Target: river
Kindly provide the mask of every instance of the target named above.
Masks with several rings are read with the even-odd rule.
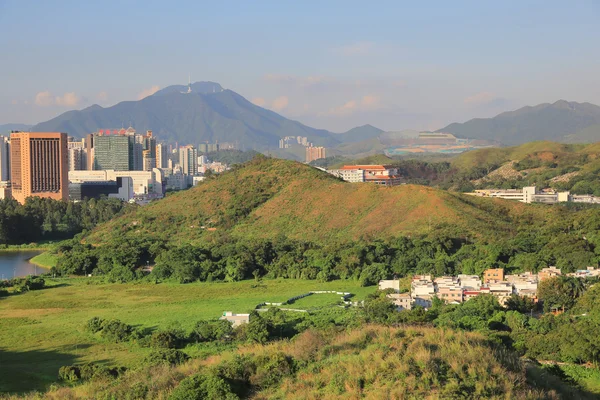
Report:
[[[11,279],[13,276],[18,277],[26,276],[32,274],[40,274],[48,271],[44,268],[38,267],[28,261],[31,258],[41,253],[41,251],[25,250],[21,251],[0,251],[0,279]]]

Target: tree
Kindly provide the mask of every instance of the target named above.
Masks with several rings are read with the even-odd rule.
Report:
[[[577,298],[583,294],[585,287],[583,283],[580,279],[574,277],[560,276],[549,278],[544,280],[538,284],[538,297],[543,303],[544,311],[547,312],[556,309],[568,310],[573,307]]]
[[[521,313],[530,313],[535,307],[535,303],[531,298],[517,295],[518,294],[513,294],[507,299],[505,303],[505,307],[510,311],[517,311]]]

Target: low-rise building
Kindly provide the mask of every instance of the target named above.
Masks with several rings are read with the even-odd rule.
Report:
[[[461,287],[462,288],[466,290],[478,290],[480,289],[482,285],[482,281],[479,276],[475,275],[469,275],[461,274],[459,275],[458,276],[458,280]]]
[[[226,320],[230,322],[234,328],[243,324],[249,323],[250,321],[250,314],[235,314],[230,311],[227,311],[223,313],[223,315],[218,319],[222,320]]]
[[[345,165],[342,169],[328,171],[328,172],[349,182],[368,182],[380,185],[391,186],[399,185],[401,182],[401,178],[396,167],[381,165]]]
[[[538,272],[538,281],[540,282],[544,280],[562,275],[562,274],[561,270],[553,266],[549,267],[544,268]]]
[[[412,298],[410,293],[393,293],[386,296],[391,299],[396,306],[399,311],[404,310],[411,310],[414,301]]]
[[[400,289],[400,281],[396,279],[397,280],[380,280],[378,286],[379,290],[393,289],[396,293],[399,293]]]
[[[484,283],[492,282],[497,281],[503,281],[504,279],[504,269],[502,268],[497,268],[495,269],[488,269],[484,271],[483,278]]]

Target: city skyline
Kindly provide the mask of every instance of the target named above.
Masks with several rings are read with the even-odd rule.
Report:
[[[600,64],[600,56],[593,51],[600,29],[596,23],[600,10],[597,2],[583,1],[572,4],[539,1],[486,4],[467,2],[420,5],[382,2],[368,8],[357,2],[282,4],[271,2],[235,5],[183,3],[171,8],[159,2],[146,3],[142,8],[133,3],[123,5],[111,1],[99,5],[74,2],[39,4],[31,10],[15,0],[0,2],[0,21],[8,32],[19,32],[0,38],[0,46],[14,61],[0,64],[0,74],[8,78],[0,96],[0,123],[38,123],[72,109],[81,109],[96,103],[107,107],[128,100],[136,100],[166,86],[187,83],[189,73],[192,81],[215,81],[263,107],[306,124],[339,132],[362,124],[372,124],[385,130],[414,129],[438,129],[449,123],[490,116],[527,105],[565,100],[600,104],[600,86],[595,76]],[[28,30],[17,29],[27,14]],[[50,30],[48,20],[54,21]]]

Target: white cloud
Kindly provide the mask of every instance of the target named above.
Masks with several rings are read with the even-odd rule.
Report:
[[[102,91],[98,93],[96,97],[98,101],[106,101],[108,98],[108,93],[106,91]]]
[[[345,56],[356,56],[369,54],[375,48],[375,43],[367,41],[359,41],[354,43],[337,48],[335,51]]]
[[[158,91],[159,89],[160,91],[160,86],[156,85],[153,85],[153,86],[140,92],[138,95],[137,99],[140,100],[147,97],[152,95]]]
[[[353,100],[346,102],[344,105],[337,107],[331,109],[325,113],[322,113],[322,115],[345,116],[354,113],[357,109],[357,102]]]
[[[47,91],[43,91],[36,94],[34,102],[37,105],[43,107],[53,106],[74,107],[78,105],[81,101],[81,97],[77,96],[75,92],[70,92],[66,93],[61,96],[53,96],[51,92]]]
[[[264,98],[258,97],[256,97],[251,100],[251,102],[254,104],[260,107],[264,107],[266,105],[266,101]]]
[[[372,95],[366,95],[361,98],[360,101],[352,100],[348,101],[341,106],[332,108],[324,113],[320,113],[321,116],[346,116],[362,111],[375,110],[380,108],[381,100],[379,96],[371,94]]]
[[[62,97],[58,95],[55,99],[56,106],[57,105],[67,107],[73,107],[77,106],[80,102],[82,100],[74,93],[76,92],[68,92],[70,93],[65,93]]]
[[[271,108],[276,111],[280,111],[284,109],[288,106],[289,102],[289,100],[287,96],[281,96],[277,98],[272,102]]]
[[[45,92],[40,92],[36,94],[35,99],[35,104],[39,106],[44,107],[50,106],[54,104],[54,99],[52,95],[49,91],[43,91]]]
[[[378,96],[374,95],[365,95],[361,100],[361,105],[366,108],[376,108],[378,107],[380,103],[380,99]]]
[[[483,105],[488,104],[492,102],[497,99],[497,97],[494,93],[490,92],[481,92],[474,95],[468,97],[463,100],[464,103],[468,105]]]

